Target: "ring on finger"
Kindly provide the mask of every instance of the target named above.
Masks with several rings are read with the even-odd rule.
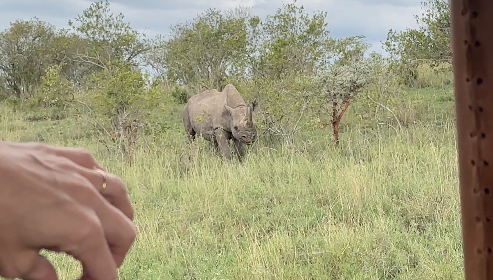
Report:
[[[96,172],[100,173],[103,177],[102,189],[104,190],[107,186],[106,182],[107,180],[107,175],[105,171],[104,173],[104,171],[100,169],[96,169]]]

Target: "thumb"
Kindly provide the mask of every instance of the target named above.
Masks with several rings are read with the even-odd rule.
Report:
[[[37,254],[31,261],[29,265],[30,269],[22,274],[21,279],[26,280],[59,280],[56,272],[54,267],[50,261],[45,257],[41,255]]]

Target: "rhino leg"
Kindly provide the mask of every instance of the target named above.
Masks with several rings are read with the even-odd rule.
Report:
[[[222,129],[216,129],[215,132],[215,138],[217,142],[218,147],[222,154],[227,160],[231,160],[231,150],[230,152],[229,142],[228,142],[231,137],[231,133],[227,132]]]
[[[219,148],[218,143],[214,138],[211,142],[213,148],[215,152],[219,152]]]
[[[188,110],[188,105],[186,105],[184,109],[182,114],[182,118],[185,130],[188,137],[189,142],[192,142],[195,138],[196,132],[193,128],[189,117]]]
[[[195,140],[195,137],[196,133],[193,129],[189,132],[188,130],[187,133],[187,137],[189,142],[191,142]]]
[[[240,161],[242,161],[243,158],[245,153],[244,146],[244,144],[238,140],[237,139],[233,139],[235,150],[235,151],[237,154]]]

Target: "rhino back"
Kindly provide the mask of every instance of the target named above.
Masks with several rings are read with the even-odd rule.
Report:
[[[188,102],[186,103],[190,104],[194,104],[199,102],[204,99],[205,99],[221,94],[221,93],[214,89],[210,90],[207,90],[200,93],[198,93],[189,98]]]
[[[224,119],[224,112],[225,98],[224,94],[215,90],[211,90],[193,96],[188,103],[188,110],[191,123],[197,133],[204,134],[213,133],[213,130],[218,127],[224,127],[226,123]]]

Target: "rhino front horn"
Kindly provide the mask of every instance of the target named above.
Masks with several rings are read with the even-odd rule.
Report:
[[[251,127],[253,124],[252,114],[251,109],[250,107],[247,107],[247,109],[245,117],[245,121],[247,126]]]

